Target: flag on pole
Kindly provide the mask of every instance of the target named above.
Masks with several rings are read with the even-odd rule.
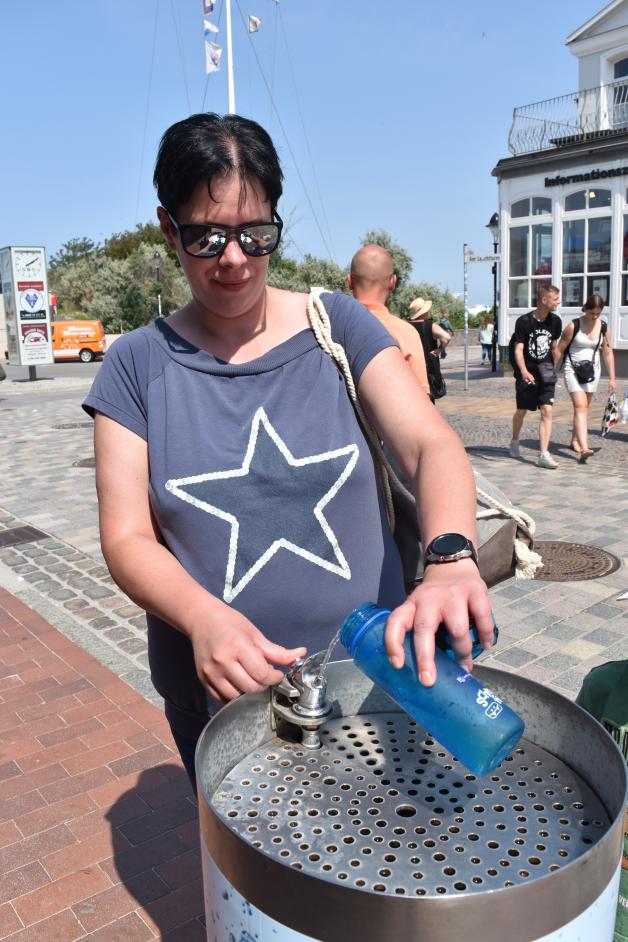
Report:
[[[209,74],[220,70],[220,63],[222,51],[221,47],[215,43],[208,40],[205,41],[206,63],[206,73]]]
[[[207,20],[204,20],[204,34],[206,37],[211,34],[216,34],[220,31],[218,27]]]
[[[257,32],[259,27],[261,23],[261,20],[255,16],[249,15],[248,18],[248,32],[251,33]]]
[[[203,0],[203,15],[207,16],[213,14],[215,4],[215,0]]]

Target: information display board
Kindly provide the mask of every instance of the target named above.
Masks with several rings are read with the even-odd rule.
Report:
[[[52,337],[48,297],[45,250],[42,246],[11,246],[0,249],[0,274],[4,299],[8,349],[10,362],[18,365],[31,366],[53,363]]]

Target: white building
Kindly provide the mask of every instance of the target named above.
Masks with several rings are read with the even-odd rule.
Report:
[[[598,293],[607,301],[603,315],[611,327],[618,376],[628,376],[628,0],[613,0],[567,38],[567,46],[579,61],[579,92],[516,108],[509,136],[510,157],[500,160],[492,172],[499,182],[499,211],[502,260],[500,285],[501,313],[499,327],[499,345],[507,345],[517,317],[535,306],[539,284],[552,283],[561,289],[560,315],[564,324],[577,315],[589,294]]]

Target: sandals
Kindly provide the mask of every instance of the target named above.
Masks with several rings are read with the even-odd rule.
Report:
[[[582,464],[586,463],[588,458],[594,455],[594,451],[591,449],[587,449],[579,453],[578,463],[582,463]]]

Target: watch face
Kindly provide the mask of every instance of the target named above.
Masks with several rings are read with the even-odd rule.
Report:
[[[468,544],[467,539],[460,534],[452,533],[448,533],[437,537],[432,543],[432,551],[439,555],[447,556],[454,555],[466,549]]]

